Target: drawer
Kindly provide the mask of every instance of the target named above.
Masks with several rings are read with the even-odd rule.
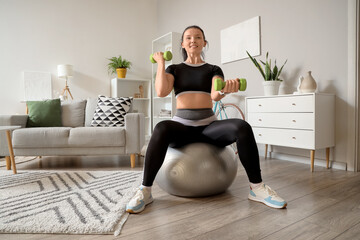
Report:
[[[315,136],[314,131],[308,130],[300,130],[280,129],[262,128],[254,127],[253,130],[256,141],[258,143],[274,145],[290,147],[298,148],[311,149],[315,149]]]
[[[296,96],[290,95],[292,96],[263,97],[265,98],[251,98],[247,99],[246,108],[247,106],[247,112],[314,112],[314,95]]]
[[[302,129],[310,130],[314,130],[314,113],[265,113],[249,112],[247,118],[249,124],[254,127],[262,127],[279,128]]]

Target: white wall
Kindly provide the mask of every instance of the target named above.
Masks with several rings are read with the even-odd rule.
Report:
[[[74,77],[69,82],[69,86],[74,98],[79,99],[90,97],[95,97],[100,94],[110,95],[110,79],[114,77],[108,75],[107,68],[108,58],[120,55],[132,62],[133,66],[129,71],[129,76],[134,75],[145,78],[151,76],[151,67],[148,57],[151,52],[151,42],[156,32],[156,0],[19,0],[0,0],[0,114],[25,113],[25,103],[20,102],[23,98],[22,71],[40,71],[52,73],[53,97],[57,97],[65,85],[65,81],[57,79],[57,65],[64,63],[73,64],[75,73]]]
[[[283,82],[279,93],[291,93],[296,90],[299,76],[311,70],[318,84],[319,92],[336,93],[336,146],[335,151],[331,150],[331,158],[338,162],[353,162],[347,159],[347,120],[348,98],[348,83],[347,76],[348,72],[347,37],[347,1],[333,0],[273,0],[269,1],[257,0],[200,0],[196,1],[188,0],[177,1],[173,0],[158,0],[158,35],[171,31],[182,32],[185,27],[195,24],[203,28],[210,46],[206,54],[207,62],[220,65],[225,74],[225,78],[244,77],[248,79],[248,88],[246,92],[227,98],[228,101],[237,101],[244,108],[244,97],[249,96],[263,95],[262,80],[260,74],[249,59],[221,65],[220,58],[220,30],[256,16],[261,16],[261,44],[262,54],[259,59],[264,59],[268,50],[271,58],[276,58],[279,64],[288,59],[282,75]],[[309,157],[309,151],[277,147],[273,151]],[[325,151],[320,150],[316,152],[316,158],[325,158]]]

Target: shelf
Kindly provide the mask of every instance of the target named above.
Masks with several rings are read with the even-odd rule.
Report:
[[[164,97],[155,97],[152,99],[157,100],[170,99],[171,99],[171,95]]]
[[[147,101],[151,99],[148,98],[133,98],[134,102],[135,100],[138,101]]]
[[[164,117],[154,116],[155,119],[170,119],[173,117],[169,116],[171,117]]]
[[[149,82],[152,80],[148,79],[134,78],[113,78],[118,80],[121,81],[130,81],[145,82]]]

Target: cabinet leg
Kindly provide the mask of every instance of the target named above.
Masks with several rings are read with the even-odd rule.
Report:
[[[269,144],[265,144],[265,159],[267,159],[268,145]]]
[[[11,161],[9,156],[5,156],[6,164],[6,168],[7,170],[11,170]]]
[[[311,156],[311,172],[315,171],[314,170],[314,162],[315,150],[311,150],[310,154]]]
[[[131,168],[134,168],[135,167],[136,155],[137,154],[131,154],[130,157],[131,164]]]
[[[330,152],[330,148],[326,148],[326,168],[329,169],[329,160]]]

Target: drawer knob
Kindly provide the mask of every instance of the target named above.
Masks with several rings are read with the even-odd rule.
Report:
[[[257,105],[260,107],[262,107],[262,105],[260,104]]]
[[[293,106],[296,106],[296,103],[292,103]]]
[[[259,119],[257,120],[261,122],[262,120],[263,119]]]
[[[292,137],[293,140],[296,140],[296,137]]]
[[[296,122],[296,120],[292,120],[292,122]]]
[[[258,134],[258,136],[262,136],[262,134]]]

